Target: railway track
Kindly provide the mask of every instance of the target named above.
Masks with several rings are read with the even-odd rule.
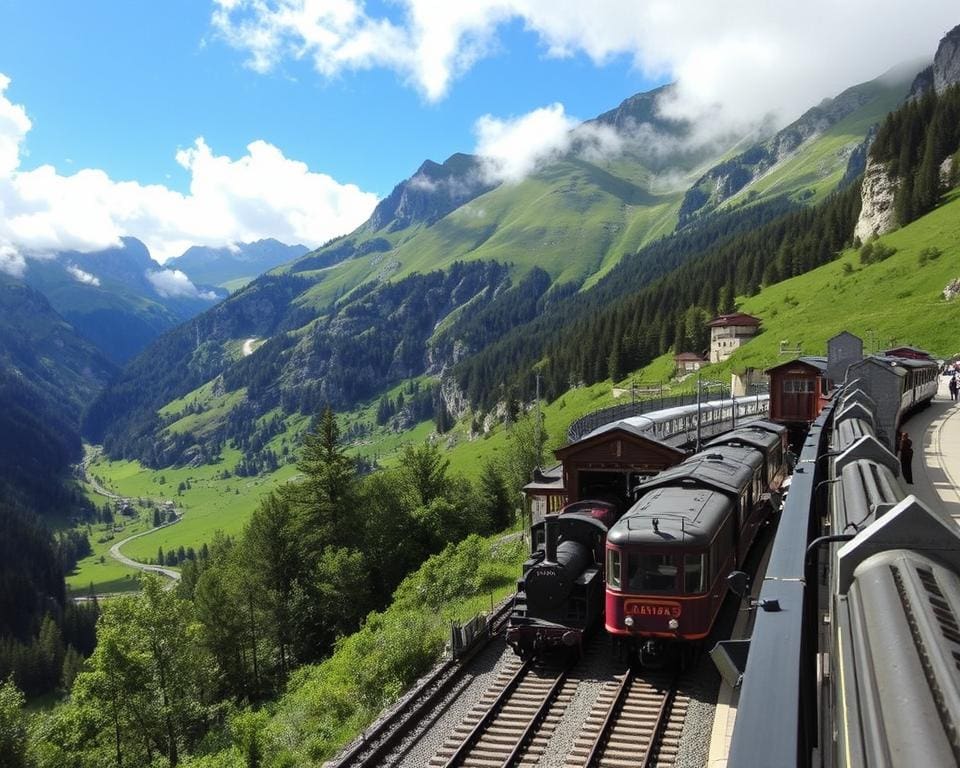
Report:
[[[401,746],[403,740],[423,726],[425,720],[436,717],[435,709],[444,698],[456,694],[467,682],[465,674],[472,656],[487,644],[482,642],[469,657],[457,660],[449,659],[438,666],[383,717],[364,733],[361,739],[328,764],[332,768],[380,768],[398,763],[404,752]],[[512,602],[511,598],[499,606],[490,619],[489,640],[503,634],[508,619]]]
[[[576,681],[568,681],[568,665],[555,666],[537,665],[530,661],[522,662],[514,657],[506,663],[496,682],[428,764],[433,768],[453,768],[457,766],[489,768],[493,766],[535,766],[576,687]]]
[[[629,668],[619,680],[605,687],[599,696],[565,763],[566,768],[667,768],[674,765],[680,744],[680,738],[687,710],[688,698],[677,694],[678,676],[667,675],[638,677]]]

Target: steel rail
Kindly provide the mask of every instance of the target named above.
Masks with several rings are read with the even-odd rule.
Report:
[[[469,654],[457,660],[449,659],[437,667],[433,672],[406,695],[404,701],[379,722],[339,758],[329,763],[330,768],[345,768],[350,765],[363,768],[383,765],[383,759],[396,745],[400,738],[408,732],[407,726],[421,719],[426,711],[433,707],[437,700],[447,693],[461,676],[467,665],[494,637],[501,633],[512,606],[512,597],[496,610],[489,621],[490,632],[486,641],[478,644]]]
[[[649,740],[640,768],[650,768],[666,726],[675,697],[679,681],[679,674],[671,682],[666,691],[657,716],[656,724]]]
[[[591,768],[598,760],[601,755],[611,728],[616,718],[616,712],[623,702],[634,678],[633,669],[628,667],[621,680],[616,693],[604,718],[596,738],[584,762],[584,768]]]
[[[533,665],[532,659],[524,661],[471,730],[445,763],[446,768],[452,768],[460,763],[495,719],[500,710],[526,676]]]
[[[567,672],[563,671],[556,679],[542,702],[528,724],[524,729],[518,741],[504,762],[501,768],[509,768],[518,760],[526,745],[533,735],[536,729],[547,715],[549,710],[566,680]]]

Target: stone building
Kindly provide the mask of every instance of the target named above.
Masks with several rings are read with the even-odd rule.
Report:
[[[708,324],[711,330],[709,363],[716,363],[725,361],[744,343],[752,338],[759,332],[761,323],[760,319],[744,313],[732,313],[719,316]]]

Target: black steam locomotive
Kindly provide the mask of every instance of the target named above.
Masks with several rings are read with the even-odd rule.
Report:
[[[607,532],[619,516],[618,508],[614,504],[603,501],[581,501],[565,506],[559,514],[550,516],[532,527],[533,553],[524,564],[506,633],[507,641],[518,655],[524,658],[558,648],[580,648],[584,634],[602,618],[604,601],[604,544]]]

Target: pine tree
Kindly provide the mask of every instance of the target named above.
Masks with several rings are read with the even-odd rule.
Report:
[[[286,494],[295,506],[300,520],[306,546],[314,548],[333,543],[349,541],[350,533],[341,522],[352,509],[357,495],[357,473],[355,461],[347,455],[339,442],[340,432],[333,410],[328,407],[323,411],[316,431],[305,434],[301,458],[297,465],[304,477],[302,481],[287,487]]]

